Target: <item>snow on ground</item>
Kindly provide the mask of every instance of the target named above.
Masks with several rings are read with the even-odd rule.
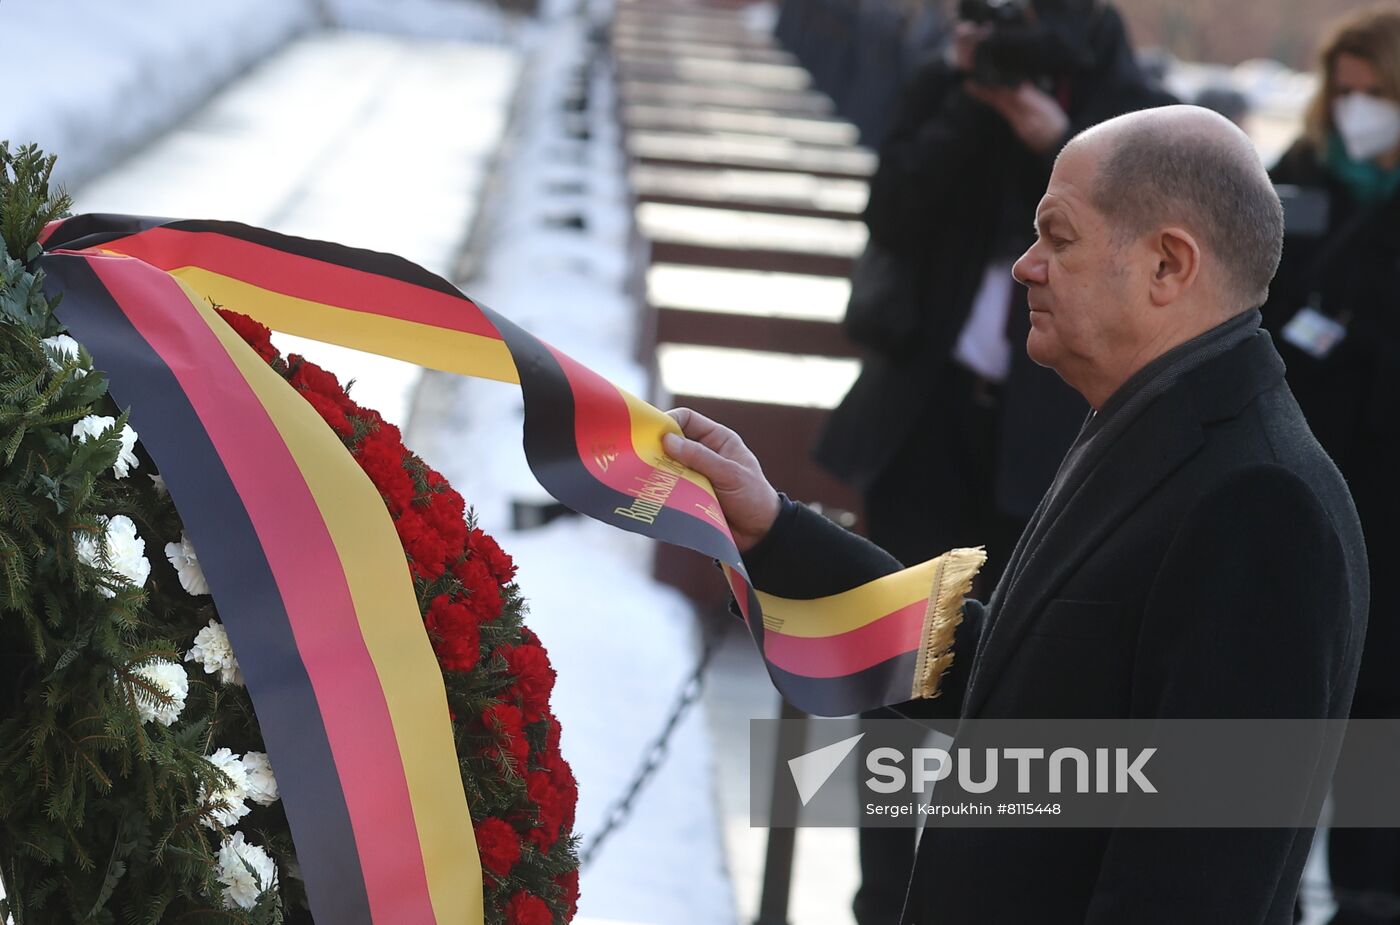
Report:
[[[313,4],[305,0],[231,0],[215,3],[193,3],[186,0],[142,0],[138,3],[102,3],[95,0],[6,0],[0,7],[0,33],[5,39],[5,52],[0,57],[0,84],[11,89],[0,112],[0,137],[16,144],[33,141],[63,156],[58,171],[61,180],[78,182],[92,176],[192,111],[219,87],[295,35],[314,26]]]
[[[527,470],[520,444],[522,407],[516,387],[429,373],[411,421],[409,442],[460,489],[520,565],[519,581],[532,606],[531,624],[546,642],[559,674],[554,702],[564,728],[563,747],[580,781],[579,830],[587,843],[663,722],[696,654],[691,608],[678,594],[650,580],[651,542],[590,520],[572,517],[526,533],[507,530],[511,500],[548,500]],[[645,393],[644,371],[632,360],[636,308],[624,293],[629,222],[621,158],[605,79],[591,75],[591,110],[576,120],[564,114],[560,103],[587,51],[582,23],[563,19],[540,35],[531,55],[519,134],[504,155],[503,190],[487,217],[477,275],[463,287],[472,295],[632,392]],[[668,758],[632,815],[583,874],[580,919],[663,925],[725,925],[734,921],[732,893],[724,870],[710,744],[699,707],[677,729]],[[585,228],[572,230],[566,222],[579,217]]]
[[[146,145],[141,152],[74,191],[76,210],[235,220],[296,235],[396,253],[449,277],[472,222],[503,135],[519,71],[520,53],[503,46],[333,31],[304,35],[266,59],[169,132]],[[277,343],[356,381],[355,398],[397,422],[405,421],[412,390],[421,374],[417,366],[290,337],[278,337]]]
[[[500,42],[512,32],[511,25],[493,5],[479,4],[466,0],[319,0],[321,8],[338,27],[415,37]]]

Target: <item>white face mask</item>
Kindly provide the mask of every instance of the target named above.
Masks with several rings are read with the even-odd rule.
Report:
[[[1348,155],[1353,161],[1366,161],[1385,153],[1400,145],[1400,104],[1358,92],[1354,92],[1337,98],[1332,105],[1333,120],[1342,139]]]

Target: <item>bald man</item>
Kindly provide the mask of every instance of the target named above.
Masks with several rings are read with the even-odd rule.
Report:
[[[1283,230],[1281,205],[1248,138],[1227,120],[1202,108],[1178,106],[1125,115],[1078,135],[1060,154],[1035,217],[1037,239],[1012,270],[1029,295],[1028,355],[1078,390],[1093,408],[1014,552],[988,604],[968,600],[939,702],[950,716],[968,718],[1346,718],[1364,636],[1368,592],[1362,535],[1346,485],[1312,436],[1284,380],[1284,368],[1257,312],[1278,263]],[[942,828],[925,831],[902,921],[922,925],[1291,923],[1311,829],[1146,830]],[[842,590],[899,568],[890,556],[776,493],[736,434],[683,408],[673,412],[687,438],[669,437],[666,451],[713,480],[757,588],[796,598]],[[1329,763],[1307,783],[1324,788],[1333,770]]]

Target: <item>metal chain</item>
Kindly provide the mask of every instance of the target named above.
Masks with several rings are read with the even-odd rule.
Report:
[[[682,720],[699,698],[703,690],[704,676],[729,627],[728,621],[706,617],[701,650],[697,663],[682,686],[675,703],[660,732],[647,748],[640,764],[620,798],[613,802],[606,814],[605,821],[580,852],[581,868],[586,869],[596,857],[607,840],[629,820],[637,799],[666,758],[672,736]]]

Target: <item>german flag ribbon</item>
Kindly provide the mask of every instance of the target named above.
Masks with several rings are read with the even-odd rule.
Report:
[[[440,674],[422,623],[406,563],[387,512],[372,484],[315,412],[219,318],[215,305],[246,314],[276,330],[451,372],[519,384],[524,397],[524,449],[535,477],[559,502],[605,523],[688,548],[718,560],[775,686],[794,706],[819,715],[841,715],[936,694],[969,585],[985,558],[980,550],[959,550],[828,598],[780,599],[753,589],[709,481],[664,455],[661,436],[679,430],[673,420],[462,293],[445,280],[400,257],[280,234],[236,223],[90,214],[52,223],[45,231],[40,266],[60,319],[95,358],[163,476],[194,543],[247,682],[281,789],[315,918],[346,925],[482,922],[482,879]]]

